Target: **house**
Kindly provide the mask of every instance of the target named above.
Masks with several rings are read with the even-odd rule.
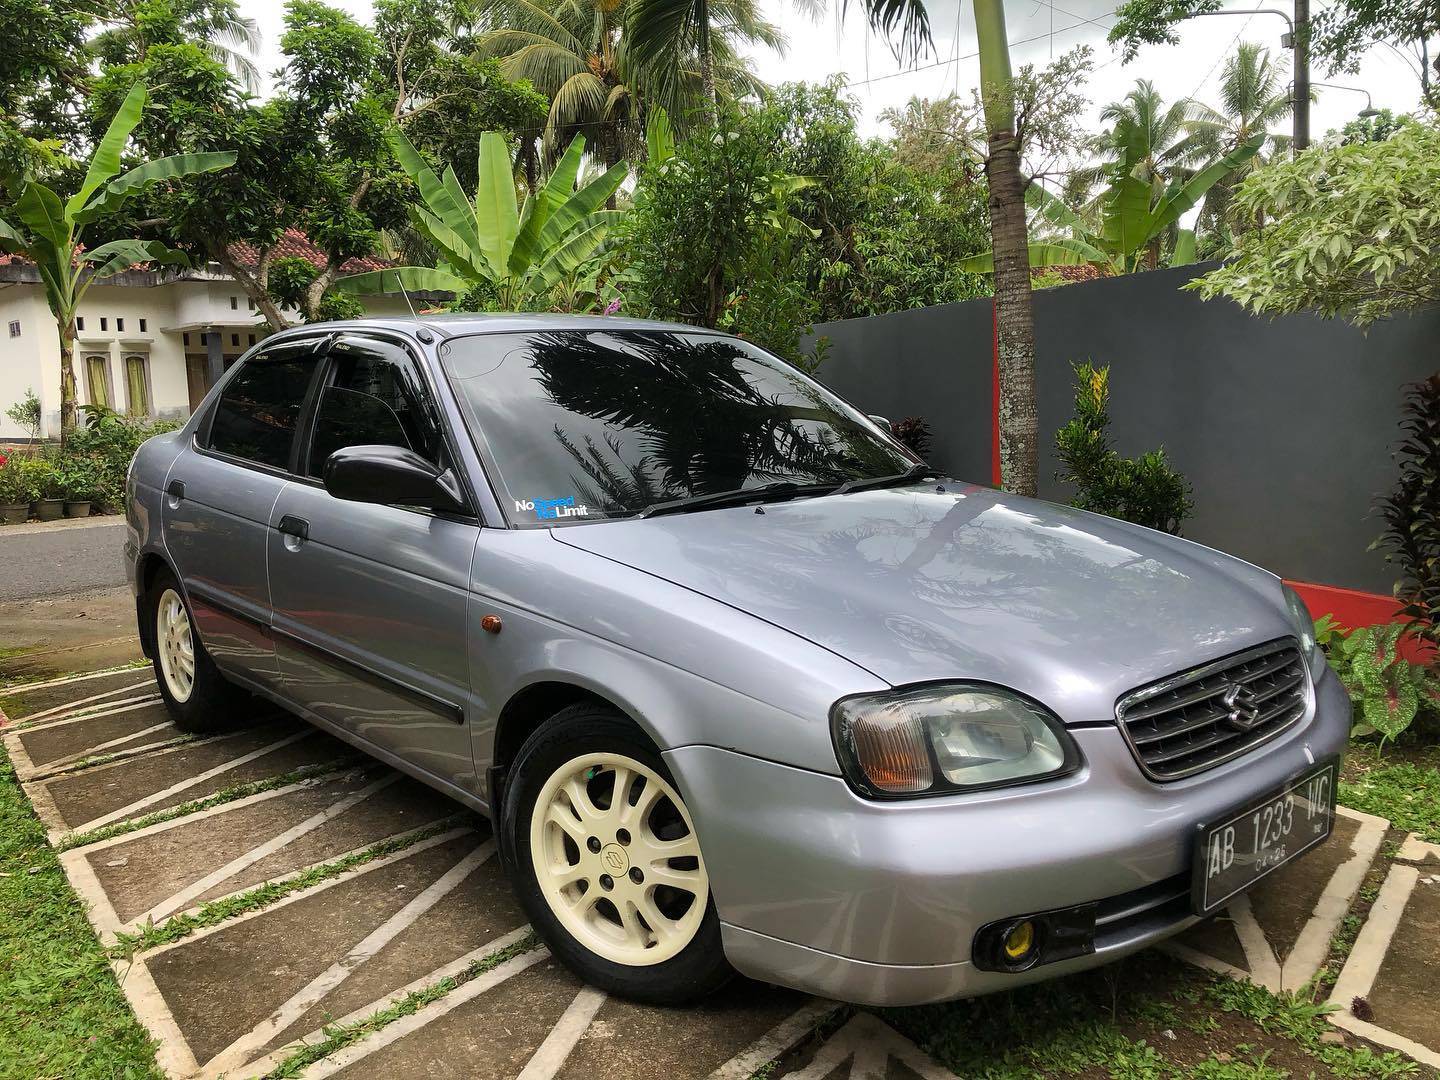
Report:
[[[77,405],[100,404],[132,416],[184,419],[196,408],[219,373],[267,333],[265,323],[243,289],[215,264],[187,270],[130,270],[91,287],[78,313],[75,369]],[[36,267],[17,256],[0,254],[0,441],[10,442],[27,436],[2,412],[32,389],[41,402],[41,438],[58,438],[60,423],[60,372],[58,335]],[[288,229],[275,254],[298,255],[320,266],[324,259],[300,232]],[[402,315],[410,310],[403,295],[362,298],[371,315]],[[355,259],[344,265],[344,273],[364,272],[388,265],[378,259]],[[255,252],[238,244],[231,253],[241,265],[254,266]]]

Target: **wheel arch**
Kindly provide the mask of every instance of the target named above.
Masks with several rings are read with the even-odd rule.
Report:
[[[136,588],[136,606],[137,626],[143,655],[149,659],[154,659],[155,629],[147,611],[151,589],[156,578],[162,571],[174,574],[174,570],[164,556],[154,551],[148,551],[141,554],[137,562],[135,574]]]

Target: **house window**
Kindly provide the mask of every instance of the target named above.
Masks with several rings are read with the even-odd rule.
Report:
[[[188,346],[190,345],[190,334],[186,332],[182,334],[183,345]]]
[[[208,333],[201,333],[199,339],[200,344],[203,346],[208,345]]]
[[[248,310],[252,312],[256,310],[256,303],[253,297],[247,297],[247,304]]]
[[[232,310],[238,310],[238,298],[232,295],[229,299],[230,299],[230,306]]]
[[[256,344],[256,335],[252,333],[248,335],[248,345],[252,346]]]
[[[85,321],[83,317],[76,317],[76,325],[77,331],[84,331],[85,327]]]
[[[103,332],[108,330],[108,321],[107,317],[100,317],[100,330]]]
[[[89,355],[84,358],[88,404],[106,408],[110,408],[108,357],[103,355]]]
[[[138,319],[139,331],[141,333],[147,333],[147,319],[143,318]]]
[[[117,317],[116,322],[116,328],[117,332],[123,332],[125,328],[124,323],[124,317]]]
[[[21,336],[21,324],[19,320],[11,320],[9,323],[9,335],[12,339]]]
[[[239,346],[239,334],[231,334],[231,340],[232,346],[237,347]]]
[[[127,398],[127,414],[132,417],[143,417],[151,414],[149,386],[148,359],[144,354],[132,354],[124,358]]]

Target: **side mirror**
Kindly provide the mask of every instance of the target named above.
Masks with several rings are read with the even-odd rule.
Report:
[[[418,506],[430,509],[463,512],[468,509],[453,474],[449,471],[441,472],[429,461],[408,449],[390,445],[360,445],[342,448],[329,455],[323,470],[324,487],[333,497],[350,501],[390,505]]]
[[[893,435],[893,431],[891,423],[888,418],[877,414],[868,414],[868,419],[875,423],[888,433]]]

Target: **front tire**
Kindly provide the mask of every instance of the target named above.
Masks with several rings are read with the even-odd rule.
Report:
[[[518,753],[506,794],[503,821],[506,859],[520,902],[552,953],[585,981],[608,992],[650,1004],[677,1005],[695,1001],[718,989],[733,974],[722,951],[719,922],[692,820],[663,760],[646,738],[622,713],[598,704],[581,703],[564,709],[534,732]]]
[[[158,573],[148,593],[148,612],[153,639],[153,667],[160,692],[175,725],[186,733],[205,734],[232,729],[240,720],[250,696],[224,679],[195,633],[192,613],[176,578],[168,570]]]

